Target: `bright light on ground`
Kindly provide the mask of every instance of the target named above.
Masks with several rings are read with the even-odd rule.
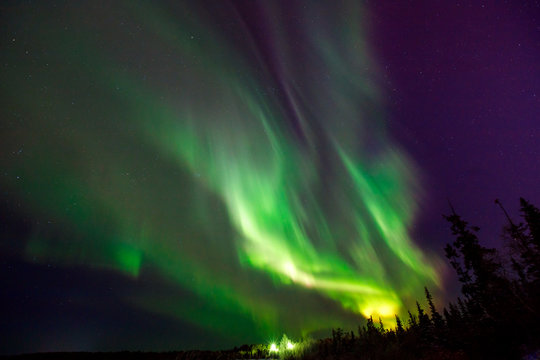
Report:
[[[294,348],[294,344],[289,341],[288,343],[287,341],[287,349],[291,350],[292,349]]]
[[[278,349],[275,343],[273,343],[270,345],[270,349],[268,349],[272,352],[278,352]]]

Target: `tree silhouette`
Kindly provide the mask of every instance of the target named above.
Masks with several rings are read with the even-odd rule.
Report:
[[[433,302],[433,298],[427,287],[425,287],[425,293],[427,302],[430,309],[431,317],[431,319],[435,328],[439,330],[443,328],[444,326],[444,321],[440,313],[437,311]]]
[[[513,221],[500,202],[495,202],[503,210],[508,222],[502,233],[512,251],[505,253],[483,246],[478,238],[479,228],[471,226],[458,215],[452,207],[452,214],[443,217],[449,222],[454,240],[444,248],[445,253],[461,284],[461,294],[455,301],[447,303],[440,313],[437,309],[433,297],[427,287],[423,289],[427,304],[426,311],[417,300],[414,313],[409,310],[406,323],[396,314],[396,328],[385,329],[381,319],[375,324],[371,315],[366,321],[366,325],[358,327],[358,336],[340,329],[332,330],[332,339],[323,339],[313,343],[300,355],[304,360],[327,359],[371,359],[419,359],[423,360],[442,359],[519,359],[528,354],[533,354],[529,358],[539,358],[540,346],[540,210],[524,199],[520,199],[520,210],[522,222]],[[280,345],[280,353],[284,342],[289,340],[284,337]],[[286,357],[291,355],[279,354]]]

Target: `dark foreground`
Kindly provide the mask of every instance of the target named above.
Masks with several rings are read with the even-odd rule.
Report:
[[[93,353],[89,352],[73,352],[51,353],[46,353],[28,354],[0,357],[0,359],[5,360],[69,360],[73,359],[78,360],[183,360],[194,359],[192,360],[220,359],[227,360],[236,358],[237,352],[233,351],[206,351],[192,350],[194,351],[154,352],[97,352]]]
[[[396,327],[389,329],[385,328],[381,319],[367,318],[367,323],[356,331],[332,330],[332,338],[316,340],[305,339],[296,343],[290,342],[285,335],[279,344],[265,345],[246,345],[226,351],[187,351],[162,353],[140,352],[93,353],[52,353],[11,356],[2,359],[24,360],[55,359],[173,359],[177,360],[186,359],[264,359],[268,357],[304,360],[394,360],[455,360],[497,359],[512,360],[540,360],[540,209],[525,200],[520,198],[522,222],[511,219],[497,199],[496,203],[508,218],[502,234],[508,250],[500,251],[482,246],[478,237],[478,228],[470,225],[451,209],[453,214],[444,217],[449,221],[455,240],[444,248],[445,254],[455,271],[462,286],[461,296],[440,311],[436,308],[431,294],[426,287],[424,307],[417,301],[416,312],[409,311],[407,320],[395,315]]]

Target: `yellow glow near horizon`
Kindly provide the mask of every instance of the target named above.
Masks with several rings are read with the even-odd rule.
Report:
[[[389,304],[387,305],[378,305],[371,307],[366,307],[366,308],[362,310],[362,314],[367,317],[369,318],[371,316],[375,317],[390,318],[394,316],[397,312],[396,311],[396,307]]]

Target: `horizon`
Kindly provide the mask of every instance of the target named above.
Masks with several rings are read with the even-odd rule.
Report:
[[[256,3],[248,1],[142,1],[132,2],[6,2],[1,5],[0,72],[0,190],[0,258],[3,292],[0,354],[48,351],[110,351],[192,349],[223,349],[230,345],[268,343],[268,338],[289,334],[293,340],[308,334],[318,336],[335,328],[356,329],[370,317],[381,318],[388,328],[396,324],[394,315],[405,316],[428,287],[440,309],[460,293],[458,281],[444,256],[444,246],[454,239],[443,214],[449,214],[449,201],[467,222],[480,227],[479,239],[486,247],[505,248],[502,233],[505,215],[493,201],[499,198],[512,218],[519,219],[519,197],[540,205],[540,105],[540,7],[531,4],[433,3],[410,6],[392,1],[362,2],[346,0],[313,4],[303,0]]]

